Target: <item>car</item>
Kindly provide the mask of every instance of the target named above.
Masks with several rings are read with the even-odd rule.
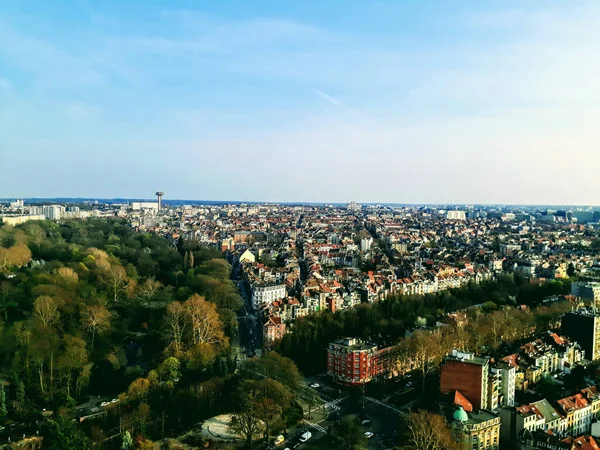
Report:
[[[366,418],[362,420],[361,423],[362,426],[366,426],[371,425],[372,421],[368,418]]]
[[[320,387],[320,384],[318,383],[311,383],[310,386],[311,388],[315,389]]]
[[[100,406],[103,407],[110,405],[110,402],[104,401],[105,402],[101,402]]]
[[[369,439],[373,437],[374,435],[374,433],[370,431],[366,431],[364,434],[367,439]]]
[[[312,433],[309,431],[305,431],[300,437],[299,441],[303,443],[307,441],[312,438]]]

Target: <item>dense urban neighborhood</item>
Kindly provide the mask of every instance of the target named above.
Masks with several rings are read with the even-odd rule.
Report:
[[[328,449],[598,449],[600,432],[600,210],[588,207],[449,205],[412,205],[205,203],[168,201],[157,191],[157,201],[9,200],[0,206],[0,448],[107,449],[277,448]]]

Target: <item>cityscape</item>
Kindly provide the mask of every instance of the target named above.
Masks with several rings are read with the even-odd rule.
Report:
[[[4,332],[4,373],[8,374],[0,401],[8,426],[1,427],[2,440],[32,447],[45,433],[42,420],[57,420],[52,405],[73,411],[82,438],[112,449],[131,439],[139,448],[196,448],[232,448],[253,442],[256,448],[427,448],[424,439],[436,441],[439,448],[478,449],[594,448],[600,429],[600,371],[600,232],[600,208],[591,207],[485,206],[463,205],[429,206],[275,204],[255,203],[169,204],[168,194],[158,190],[153,201],[71,200],[52,204],[15,198],[0,203]],[[20,404],[13,363],[27,364],[34,351],[40,351],[37,386],[25,386],[26,405]],[[34,333],[66,334],[61,339],[79,339],[78,343],[57,343],[58,362],[52,363],[52,350],[36,350],[21,340],[29,326]],[[67,368],[67,404],[63,406],[64,380],[52,381],[52,367],[74,351],[66,345],[81,345],[86,356]],[[157,399],[165,389],[183,402],[196,401],[201,412],[188,405],[183,410],[194,422],[187,425]],[[93,372],[100,357],[124,359],[125,372]],[[215,379],[245,386],[238,399],[225,400]],[[269,395],[285,397],[288,410],[271,410],[267,419],[259,409],[268,408]],[[181,393],[195,385],[212,390],[223,401]],[[243,409],[253,391],[263,392],[254,412]],[[155,340],[165,345],[153,370]],[[166,423],[159,426],[155,410],[162,408]],[[98,377],[124,377],[106,386]],[[38,294],[28,315],[25,298]],[[64,308],[80,301],[77,312]],[[275,386],[258,386],[269,379]],[[121,432],[124,419],[130,430]],[[122,344],[122,356],[113,353]]]
[[[600,109],[600,2],[596,0],[231,0],[223,1],[173,0],[0,0],[0,450],[600,450]]]

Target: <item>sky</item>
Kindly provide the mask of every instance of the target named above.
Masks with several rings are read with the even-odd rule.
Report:
[[[4,0],[0,2],[0,197],[48,197],[151,198],[156,190],[165,191],[165,199],[315,202],[573,204],[600,204],[600,1],[494,0],[479,1],[433,0],[296,0],[187,0],[63,0],[59,2]]]

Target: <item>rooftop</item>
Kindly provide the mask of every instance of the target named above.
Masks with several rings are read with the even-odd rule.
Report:
[[[376,345],[372,343],[362,341],[356,338],[343,338],[332,343],[339,347],[345,348],[349,350],[367,350],[376,347]]]
[[[454,349],[451,354],[446,357],[446,360],[451,360],[480,365],[486,365],[489,363],[490,359],[486,357],[477,356],[472,353],[460,351],[456,349]]]

